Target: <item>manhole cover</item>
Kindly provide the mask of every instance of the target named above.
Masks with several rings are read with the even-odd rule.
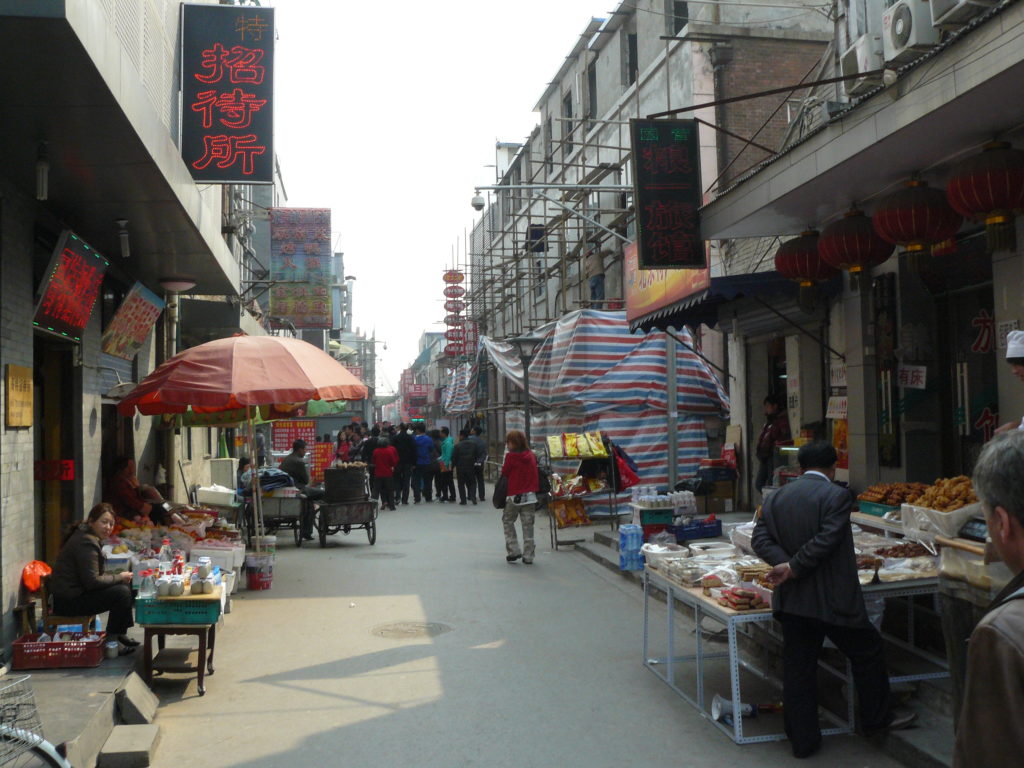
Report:
[[[406,553],[393,552],[370,552],[357,555],[355,557],[366,559],[395,559],[407,557]]]
[[[382,638],[397,639],[407,639],[423,637],[435,637],[453,630],[451,626],[440,623],[411,622],[407,621],[378,625],[372,629],[371,633]]]

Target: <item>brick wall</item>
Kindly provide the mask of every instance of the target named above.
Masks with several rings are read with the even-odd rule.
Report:
[[[8,428],[4,417],[0,433],[0,597],[2,604],[0,638],[5,649],[15,637],[12,610],[19,601],[21,569],[35,556],[35,511],[33,477],[34,428]],[[7,364],[33,367],[33,335],[31,323],[34,290],[32,272],[33,236],[33,201],[20,196],[0,179],[0,335],[0,356],[5,376]],[[0,386],[0,413],[5,413],[6,386]]]
[[[719,74],[719,98],[728,98],[798,83],[804,78],[813,79],[808,73],[818,62],[826,47],[825,43],[763,38],[752,39],[734,38],[732,42],[732,60],[724,65]],[[728,104],[718,108],[717,120],[721,126],[744,138],[751,138],[779,105],[788,99],[787,93]],[[740,154],[744,141],[721,135],[724,148],[723,168],[732,162],[722,181],[725,185],[770,155],[766,151],[750,146]],[[787,128],[790,111],[795,117],[798,101],[805,92],[797,91],[791,98],[791,110],[782,107],[755,139],[756,143],[775,150],[780,149]]]

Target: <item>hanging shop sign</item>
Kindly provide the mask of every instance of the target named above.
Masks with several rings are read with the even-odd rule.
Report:
[[[449,314],[444,319],[444,323],[448,326],[461,326],[465,323],[465,318],[460,315],[454,314]]]
[[[450,299],[444,303],[444,310],[451,313],[460,313],[466,309],[466,305],[463,301],[455,299]]]
[[[59,460],[41,460],[33,462],[33,480],[43,482],[70,482],[75,480],[75,461],[70,459],[61,459]]]
[[[444,296],[448,298],[453,298],[457,299],[462,297],[466,294],[465,288],[459,285],[448,285],[444,290]]]
[[[831,396],[828,401],[826,416],[827,419],[846,419],[848,414],[847,396]]]
[[[182,103],[181,154],[194,180],[209,183],[273,184],[273,87],[274,9],[262,7],[200,4],[183,4],[181,63]]]
[[[838,388],[848,386],[847,366],[844,362],[830,364],[830,386]]]
[[[5,374],[5,423],[8,428],[23,427],[31,427],[33,422],[33,371],[31,367],[7,364]]]
[[[465,338],[465,334],[463,328],[451,328],[445,332],[444,336],[448,341],[457,342],[462,342]]]
[[[364,372],[363,366],[351,365],[345,365],[344,367],[358,379],[361,381],[363,380]]]
[[[289,322],[296,328],[309,328],[328,329],[332,327],[332,303],[329,285],[332,279],[333,263],[331,257],[331,210],[316,208],[271,208],[270,213],[270,273],[274,286],[271,290],[271,317],[280,319],[274,323],[286,327]]]
[[[129,361],[134,358],[149,334],[165,305],[165,301],[137,281],[123,301],[103,334],[101,348],[103,352]]]
[[[406,389],[406,396],[410,398],[424,398],[428,397],[430,393],[430,389],[429,385],[411,384]]]
[[[93,310],[109,261],[69,230],[65,230],[58,241],[39,292],[39,299],[36,305],[32,324],[36,329],[78,342]]]
[[[629,243],[623,247],[627,318],[631,322],[637,319],[668,308],[684,299],[707,290],[710,285],[710,270],[706,268],[700,269],[641,269],[638,265],[637,243]]]
[[[632,155],[634,159],[634,193],[639,263],[641,269],[660,269],[703,268],[707,266],[698,210],[702,201],[698,132],[696,120],[666,120],[632,119],[630,123]]]
[[[460,356],[465,354],[465,345],[460,343],[450,343],[444,349],[444,353],[446,356],[455,357]]]
[[[465,279],[464,273],[458,270],[446,270],[443,275],[443,279],[446,284],[461,284]]]

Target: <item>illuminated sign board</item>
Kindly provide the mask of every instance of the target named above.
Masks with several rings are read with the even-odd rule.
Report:
[[[634,159],[634,183],[639,269],[702,269],[707,266],[705,250],[700,231],[699,208],[702,201],[697,123],[693,120],[666,120],[632,119],[630,123],[632,155]]]
[[[67,229],[59,239],[39,292],[39,299],[34,312],[33,325],[38,329],[75,341],[81,341],[81,334],[91,315],[109,262],[87,244]]]
[[[271,290],[271,317],[285,319],[297,328],[313,328],[328,329],[332,327],[332,303],[329,286],[332,278],[331,241],[331,209],[307,208],[271,208],[270,213],[270,273],[274,286]]]
[[[272,8],[245,6],[183,4],[182,9],[182,68],[181,153],[194,180],[210,183],[273,183],[273,85],[274,13]]]
[[[154,293],[137,281],[126,297],[103,334],[101,348],[104,353],[130,360],[135,357],[163,309],[166,303]]]

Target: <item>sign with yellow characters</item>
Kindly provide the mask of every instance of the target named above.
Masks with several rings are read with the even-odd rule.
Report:
[[[629,322],[649,315],[708,288],[710,284],[710,272],[709,268],[699,269],[639,269],[636,243],[630,243],[624,247],[625,286],[627,317]]]

